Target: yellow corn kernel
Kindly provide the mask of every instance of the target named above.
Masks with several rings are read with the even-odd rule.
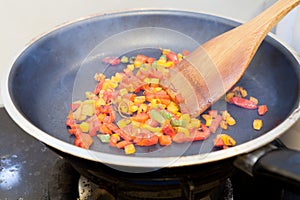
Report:
[[[164,66],[165,66],[166,60],[162,59],[160,59],[157,61],[157,65]]]
[[[177,114],[179,109],[177,105],[173,102],[172,102],[167,106],[167,110],[175,114]]]
[[[258,99],[254,97],[250,96],[249,99],[250,101],[257,105],[258,105]]]
[[[79,126],[82,132],[86,132],[85,133],[89,131],[89,124],[86,122],[82,122]]]
[[[218,138],[222,137],[221,138],[224,143],[224,145],[229,146],[234,146],[236,145],[236,141],[230,136],[226,134],[221,134],[216,137]]]
[[[135,67],[135,65],[133,64],[129,64],[128,66],[127,64],[127,69],[131,71],[133,71]]]
[[[235,94],[233,93],[235,92],[231,92],[227,93],[225,98],[226,102],[230,102],[231,98],[233,98]]]
[[[115,75],[115,77],[121,80],[123,77],[122,73],[117,72]]]
[[[161,91],[162,89],[162,87],[156,87],[152,90],[155,92]]]
[[[226,118],[226,123],[231,126],[235,125],[236,123],[235,119],[234,118],[230,116],[231,117]]]
[[[121,78],[116,76],[112,76],[111,79],[111,81],[118,83],[121,81]]]
[[[105,80],[102,86],[102,90],[114,89],[115,88],[118,86],[118,83],[114,82],[109,79],[105,79]]]
[[[227,110],[226,110],[222,112],[222,116],[223,120],[225,120],[230,117],[231,117],[231,116]]]
[[[184,56],[180,53],[178,53],[177,56],[179,60],[180,61],[183,57]]]
[[[253,124],[253,128],[256,130],[260,130],[262,128],[263,124],[262,120],[260,119],[254,119]]]
[[[143,104],[145,103],[141,104],[138,108],[138,113],[145,112],[147,112],[148,108],[147,104]]]
[[[146,99],[145,96],[136,96],[134,99],[134,104],[140,104],[144,103]]]
[[[165,63],[164,66],[167,67],[171,67],[175,64],[171,61],[169,61]]]
[[[143,63],[137,60],[134,61],[134,66],[135,68],[139,68],[141,65]]]
[[[244,88],[240,87],[240,92],[242,96],[242,97],[246,97],[248,94],[246,90]]]
[[[95,105],[96,107],[100,107],[101,106],[106,105],[106,103],[103,98],[98,98],[100,99],[96,100]]]
[[[117,141],[120,141],[121,138],[120,137],[118,134],[115,133],[111,135],[111,137],[115,137]]]
[[[106,114],[102,113],[104,114],[98,114],[97,116],[99,120],[99,121],[103,122],[105,117],[106,117]]]
[[[223,130],[227,130],[228,128],[227,122],[223,120],[222,122],[221,120],[220,126]]]
[[[129,108],[129,112],[132,113],[136,112],[137,111],[139,107],[136,105],[130,105]]]
[[[205,125],[209,127],[211,125],[212,121],[212,116],[207,114],[202,114],[204,115],[201,115],[204,120],[205,118],[206,124]]]
[[[135,146],[132,144],[128,144],[130,145],[126,145],[124,148],[125,154],[134,154],[136,150],[135,151]]]

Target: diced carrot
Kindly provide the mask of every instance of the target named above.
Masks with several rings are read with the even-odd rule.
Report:
[[[268,110],[268,107],[265,105],[259,105],[258,108],[258,114],[262,116],[263,115],[265,115]]]
[[[165,146],[170,145],[172,143],[172,139],[171,136],[167,135],[162,135],[159,137],[159,141],[160,145]]]
[[[144,123],[150,118],[149,114],[148,114],[144,112],[140,113],[139,113],[135,115],[132,117],[131,118],[132,120],[137,121],[143,123]]]
[[[151,146],[157,144],[159,139],[158,136],[154,135],[150,136],[152,137],[146,138],[138,138],[134,141],[136,145],[141,146]]]
[[[133,143],[130,142],[125,140],[121,141],[116,144],[116,147],[121,149],[122,148],[123,148],[128,145]]]

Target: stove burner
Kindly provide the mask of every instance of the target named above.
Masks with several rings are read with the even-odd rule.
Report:
[[[231,173],[226,166],[210,165],[210,170],[204,169],[198,166],[178,168],[163,169],[148,173],[127,173],[115,170],[103,164],[97,171],[93,171],[86,169],[84,170],[70,164],[64,159],[58,159],[55,165],[55,168],[51,174],[49,184],[49,196],[51,200],[62,200],[75,199],[79,197],[79,200],[111,200],[118,199],[122,200],[141,199],[156,200],[154,199],[167,200],[185,199],[192,200],[214,200],[220,199],[220,196],[228,200],[232,199],[232,185],[229,178]]]
[[[49,200],[128,200],[137,199],[152,200],[156,199],[165,200],[169,199],[208,200],[216,200],[263,199],[286,200],[293,200],[300,199],[300,193],[281,189],[276,187],[270,183],[258,182],[246,174],[235,170],[231,173],[227,170],[223,170],[223,174],[219,177],[222,168],[227,169],[225,164],[221,169],[219,165],[210,165],[211,170],[207,171],[198,166],[193,166],[192,168],[188,168],[157,171],[150,176],[143,174],[129,174],[117,171],[105,166],[97,171],[97,175],[89,170],[81,171],[72,165],[65,159],[58,158],[49,176],[48,189],[48,194]],[[198,170],[192,173],[191,169]],[[105,177],[98,177],[103,174]],[[203,170],[204,173],[199,173]]]

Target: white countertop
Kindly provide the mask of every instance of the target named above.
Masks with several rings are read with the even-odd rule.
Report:
[[[270,5],[274,0],[208,0],[191,0],[187,1],[177,0],[112,0],[53,0],[49,1],[43,0],[27,0],[23,1],[13,0],[0,0],[0,20],[1,28],[0,47],[1,51],[0,58],[0,75],[2,77],[3,69],[11,64],[15,58],[26,45],[34,38],[50,30],[54,27],[60,25],[69,21],[90,15],[101,13],[105,13],[131,9],[139,9],[156,8],[189,10],[190,11],[214,13],[218,15],[229,17],[241,21],[246,21],[254,16]],[[300,38],[300,23],[295,23],[300,21],[300,8],[299,11],[290,15],[291,20],[283,19],[290,23],[283,23],[278,26],[283,28],[277,30],[278,35],[292,45],[300,53],[300,41],[296,37]],[[292,148],[300,148],[300,125],[299,121],[289,132],[281,138]],[[1,94],[0,96],[0,106],[2,105]]]

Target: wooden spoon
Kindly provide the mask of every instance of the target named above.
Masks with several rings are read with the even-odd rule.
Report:
[[[279,0],[274,4],[262,13],[246,23],[220,35],[208,41],[199,47],[177,65],[175,68],[176,73],[170,76],[170,82],[173,88],[174,88],[185,97],[188,109],[192,115],[196,116],[202,113],[227,92],[243,75],[261,43],[270,30],[290,11],[300,3],[300,0]]]

